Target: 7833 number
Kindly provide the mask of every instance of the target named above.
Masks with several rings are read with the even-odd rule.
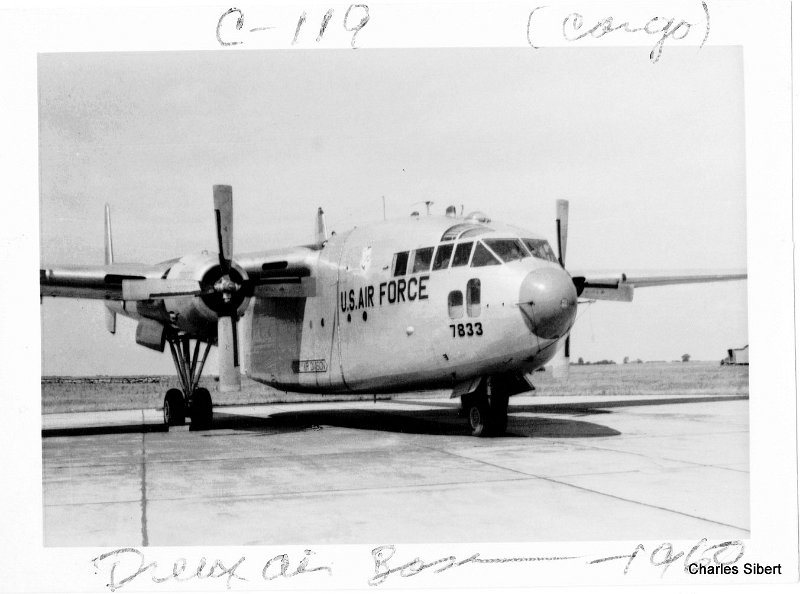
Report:
[[[452,338],[459,337],[482,336],[483,334],[482,322],[476,322],[474,323],[468,323],[450,324],[449,326],[452,331]]]

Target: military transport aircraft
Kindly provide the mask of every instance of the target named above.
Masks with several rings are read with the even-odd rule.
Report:
[[[117,313],[137,320],[136,343],[161,352],[168,344],[182,389],[168,389],[164,399],[164,420],[167,425],[182,425],[188,415],[193,429],[210,428],[212,417],[211,393],[198,385],[211,345],[219,346],[220,391],[240,389],[240,367],[253,380],[286,390],[324,394],[397,392],[402,390],[448,388],[461,401],[474,436],[504,434],[509,396],[531,390],[530,374],[554,358],[568,356],[569,334],[576,317],[578,299],[632,301],[634,287],[744,279],[746,275],[598,278],[572,277],[565,270],[568,201],[558,199],[556,222],[557,252],[540,236],[520,228],[496,222],[479,212],[457,217],[455,207],[448,207],[446,216],[413,216],[328,235],[321,208],[318,212],[315,244],[233,256],[232,187],[218,184],[213,189],[218,253],[190,254],[154,265],[114,263],[109,209],[106,205],[105,265],[40,269],[41,296],[101,299],[105,301],[107,329],[114,333]],[[375,353],[385,354],[376,366]]]

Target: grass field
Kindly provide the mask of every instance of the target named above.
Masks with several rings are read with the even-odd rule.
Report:
[[[749,395],[749,366],[722,366],[717,362],[657,363],[571,366],[568,380],[556,380],[548,372],[534,374],[537,395],[543,396],[604,395]]]
[[[749,395],[748,366],[723,366],[710,362],[691,362],[687,363],[659,363],[571,366],[568,380],[554,379],[549,372],[535,373],[536,396],[617,395],[675,395],[698,394],[721,395]],[[42,413],[53,413],[155,408],[161,407],[164,393],[171,387],[178,387],[177,378],[168,376],[139,376],[135,377],[42,377]],[[288,393],[243,379],[241,392],[224,394],[216,392],[216,379],[207,377],[200,383],[210,390],[215,404],[250,404],[284,402],[301,402],[372,399],[372,395],[334,396]],[[395,396],[417,398],[446,396],[448,391],[403,393]],[[391,397],[383,395],[380,399]]]

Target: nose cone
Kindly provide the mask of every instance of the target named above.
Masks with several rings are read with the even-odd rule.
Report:
[[[538,337],[548,339],[557,339],[565,335],[569,330],[574,322],[577,311],[577,293],[571,277],[562,268],[543,268],[530,272],[523,280],[520,290],[519,305],[526,323],[531,331]]]

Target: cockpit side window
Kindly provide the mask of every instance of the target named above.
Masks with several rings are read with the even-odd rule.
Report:
[[[469,242],[465,243],[461,243],[457,245],[455,251],[452,262],[451,267],[463,266],[468,264],[472,250],[473,242]]]
[[[478,267],[494,265],[499,265],[500,263],[498,259],[490,252],[488,248],[480,242],[478,242],[474,254],[473,254],[471,266],[474,267]]]
[[[524,243],[534,257],[558,263],[558,260],[549,244],[546,240],[538,239],[523,239]]]
[[[422,272],[430,271],[433,254],[433,247],[428,247],[415,250],[415,251],[412,273]]]
[[[517,261],[530,256],[520,240],[516,239],[485,239],[484,242],[489,248],[505,262]]]
[[[481,284],[480,279],[474,278],[468,281],[467,286],[467,314],[471,317],[477,317],[480,315],[481,305]]]
[[[453,244],[441,244],[437,249],[433,264],[433,270],[440,270],[448,267],[453,250]]]
[[[406,274],[407,266],[408,262],[409,252],[399,252],[394,255],[393,276],[401,276]]]
[[[463,296],[462,291],[451,291],[448,296],[448,313],[450,318],[455,319],[463,317]]]

